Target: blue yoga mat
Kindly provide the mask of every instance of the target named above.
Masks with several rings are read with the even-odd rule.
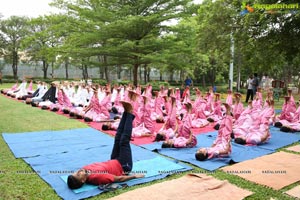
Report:
[[[258,146],[246,146],[237,144],[232,141],[232,151],[231,155],[230,155],[233,162],[241,162],[247,160],[253,159],[259,157],[276,152],[274,150],[261,148]]]
[[[175,173],[179,171],[186,170],[184,166],[180,165],[172,160],[169,160],[160,156],[151,159],[136,161],[138,162],[134,162],[133,166],[132,173],[143,173],[145,174],[145,178],[141,179],[135,179],[125,182],[128,186],[132,186],[133,185],[142,183],[144,181],[143,179],[155,178],[155,176],[160,176],[158,175],[164,176],[164,174],[166,174]],[[73,190],[73,192],[78,193],[84,192],[87,191],[92,190],[98,187],[98,186],[88,184],[84,184],[81,188]],[[60,177],[67,183],[67,179],[68,175],[65,175]]]
[[[232,140],[232,152],[230,156],[226,157],[219,158],[215,158],[203,161],[199,161],[195,159],[195,154],[198,148],[203,147],[210,147],[215,139],[217,135],[217,131],[213,131],[215,132],[211,132],[204,134],[198,135],[197,138],[198,143],[196,147],[192,148],[184,148],[178,149],[174,148],[162,149],[161,146],[161,142],[152,144],[143,145],[142,147],[151,150],[155,150],[162,154],[173,158],[182,161],[190,163],[199,167],[207,170],[212,171],[229,164],[233,161],[234,162],[239,162],[255,158],[275,152],[274,150],[266,149],[261,148],[257,146],[246,146],[235,144]]]
[[[160,147],[157,149],[159,153],[170,157],[178,160],[190,163],[204,169],[211,171],[215,170],[223,166],[224,166],[228,165],[232,157],[215,158],[203,161],[199,161],[195,159],[195,154],[198,148],[203,147],[210,147],[215,139],[217,134],[217,131],[213,131],[215,132],[210,132],[205,134],[201,134],[196,136],[198,142],[196,147],[192,148],[162,148]],[[142,147],[147,148],[146,144]],[[150,146],[151,149],[154,146]]]
[[[105,145],[106,146],[111,146],[113,141],[108,139],[112,137],[106,134],[102,134],[98,131],[94,129],[90,128],[82,128],[80,129],[75,129],[56,131],[49,131],[31,132],[25,133],[7,134],[3,133],[2,135],[4,139],[15,156],[16,158],[27,157],[57,153],[68,152],[70,151],[88,148],[94,148]],[[101,141],[107,141],[111,143],[104,143]],[[68,145],[65,145],[67,141]],[[89,144],[88,146],[84,144]]]
[[[38,175],[54,188],[58,195],[64,199],[80,199],[90,197],[102,193],[100,189],[93,187],[84,192],[76,193],[69,189],[61,177],[68,175],[81,168],[81,167],[91,163],[105,161],[109,159],[112,148],[113,138],[95,130],[90,128],[86,129],[77,129],[65,131],[48,131],[50,132],[45,131],[37,133],[27,133],[33,143],[29,145],[25,143],[30,140],[23,134],[12,134],[12,137],[8,136],[10,134],[2,134],[12,151],[18,155],[22,155],[25,162],[29,164]],[[129,186],[163,178],[170,174],[180,171],[192,170],[192,168],[186,165],[160,157],[156,154],[140,147],[131,144],[133,155],[133,160],[135,164],[140,162],[144,164],[146,159],[151,164],[143,166],[139,163],[134,170],[142,170],[147,172],[147,177],[140,179],[133,180],[127,183]],[[18,150],[19,146],[25,153]],[[37,145],[41,148],[32,147]],[[57,141],[51,143],[50,140]],[[63,144],[63,147],[57,144]],[[169,173],[161,173],[162,171]],[[65,139],[60,140],[61,137]]]
[[[294,143],[300,141],[300,134],[296,133],[288,133],[280,131],[280,129],[273,126],[270,126],[270,130],[271,136],[270,140],[263,144],[259,145],[260,148],[274,150],[278,149],[283,147]]]

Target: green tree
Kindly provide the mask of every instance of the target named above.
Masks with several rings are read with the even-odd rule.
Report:
[[[30,32],[27,36],[25,40],[23,41],[23,45],[27,52],[30,56],[30,61],[38,62],[42,62],[42,66],[43,74],[44,78],[47,78],[47,74],[50,63],[53,67],[57,54],[53,49],[60,43],[60,37],[56,36],[52,28],[56,21],[55,21],[53,16],[39,16],[41,17],[31,19],[29,25],[30,23]]]
[[[247,59],[245,59],[250,70],[251,71],[255,71],[261,74],[267,73],[277,79],[282,79],[290,83],[293,74],[299,74],[299,64],[293,59],[299,55],[299,47],[300,43],[298,39],[299,38],[300,16],[299,12],[288,9],[275,9],[271,10],[263,9],[254,9],[254,12],[245,14],[240,22],[244,26],[243,33],[249,35],[250,49],[246,49],[247,53],[246,55]],[[279,4],[284,3],[276,0],[267,1],[265,0],[257,0],[248,4],[251,6],[258,4]],[[290,1],[287,3],[298,3],[298,1]]]
[[[215,1],[209,0],[205,0],[200,6],[198,13],[198,18],[199,28],[197,33],[198,37],[198,49],[200,54],[203,55],[198,57],[201,58],[200,63],[203,62],[205,64],[201,70],[203,75],[205,73],[208,80],[212,86],[215,85],[215,81],[217,73],[221,74],[225,72],[228,72],[228,68],[230,59],[230,35],[232,32],[232,28],[235,22],[235,18],[236,12],[235,8],[230,1],[223,0],[219,0]]]
[[[55,4],[65,9],[77,19],[77,32],[72,33],[68,43],[71,47],[70,41],[76,41],[76,48],[72,49],[82,55],[102,57],[100,65],[104,66],[131,65],[133,70],[134,85],[138,85],[138,70],[139,66],[146,65],[152,62],[155,54],[165,48],[164,47],[160,38],[161,32],[168,28],[161,22],[180,17],[186,12],[186,6],[192,0],[162,0],[164,1],[152,0],[146,1],[142,0],[126,1],[109,0],[93,1],[75,1],[75,3],[59,0]]]
[[[0,21],[0,35],[1,41],[0,43],[2,51],[0,51],[0,54],[4,59],[6,63],[12,63],[12,65],[13,75],[16,80],[18,77],[18,66],[20,58],[21,52],[21,43],[24,39],[28,32],[28,18],[24,17],[11,16],[11,17],[5,20]]]

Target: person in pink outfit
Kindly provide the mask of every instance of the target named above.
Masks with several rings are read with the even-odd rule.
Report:
[[[273,91],[269,90],[268,89],[267,94],[266,99],[265,99],[263,107],[269,106],[268,105],[268,101],[274,100],[273,99]]]
[[[192,114],[195,114],[198,107],[201,103],[203,100],[202,96],[201,95],[201,90],[200,92],[199,88],[194,88],[195,93],[196,97],[194,102],[192,104],[193,108],[192,106]]]
[[[120,114],[124,112],[124,110],[122,104],[120,103],[121,99],[121,92],[120,94],[121,88],[117,88],[116,91],[117,91],[115,97],[112,108],[111,107],[112,112],[116,114]]]
[[[243,132],[243,134],[240,133],[239,135],[235,134],[235,142],[239,144],[257,145],[266,142],[271,137],[269,129],[270,121],[270,119],[274,117],[274,101],[270,100],[272,101],[269,101],[269,106],[264,108],[258,115],[260,116],[253,120],[253,123],[249,125],[247,131]]]
[[[178,124],[176,115],[177,111],[176,106],[176,98],[175,96],[171,96],[171,109],[168,115],[164,124],[161,128],[156,135],[155,140],[155,141],[168,140],[173,138],[178,130]]]
[[[252,102],[253,107],[257,109],[261,109],[262,107],[263,101],[261,89],[259,86],[257,89],[257,92],[256,92],[254,100]]]
[[[33,87],[33,80],[30,80],[30,81],[29,85],[27,89],[27,93],[32,94],[34,92]]]
[[[288,91],[288,96],[290,96],[290,101],[295,103],[294,97],[293,97],[292,93],[292,89],[288,89],[287,93]]]
[[[61,108],[63,104],[63,96],[62,92],[63,90],[64,89],[60,88],[57,93],[57,102],[53,104],[52,103],[49,107],[49,109],[54,112],[61,110]]]
[[[6,94],[8,93],[6,92],[12,91],[12,92],[16,90],[18,87],[18,81],[16,81],[16,83],[10,88],[6,89],[2,89],[1,92],[1,93]]]
[[[293,116],[293,117],[291,121],[283,120],[278,121],[280,122],[275,122],[277,123],[277,127],[280,127],[280,130],[284,132],[299,132],[300,130],[300,99],[299,101],[299,105],[296,111]]]
[[[212,107],[212,111],[210,115],[207,117],[213,120],[215,122],[217,122],[222,119],[222,115],[223,115],[221,108],[221,104],[222,104],[220,100],[220,95],[219,93],[215,93],[215,100],[212,105],[213,105]]]
[[[279,120],[285,120],[289,122],[291,122],[293,120],[293,116],[296,111],[296,106],[294,102],[290,101],[290,96],[285,96],[285,102],[282,107],[282,111],[280,115],[276,121],[279,122],[281,121]],[[275,122],[275,126],[279,127],[277,126],[279,126],[278,122],[277,125]]]
[[[191,148],[197,145],[197,139],[191,130],[192,126],[192,117],[191,113],[192,107],[191,103],[187,102],[185,105],[187,112],[182,121],[182,123],[179,127],[178,132],[173,139],[166,140],[162,145],[162,148]]]
[[[238,129],[239,130],[244,128],[244,125],[246,125],[245,129],[248,129],[248,125],[246,124],[251,124],[252,122],[251,113],[252,115],[253,108],[252,104],[252,100],[249,100],[248,102],[248,106],[244,109],[240,116],[237,120],[236,119],[233,126],[233,130],[235,133],[235,129]]]
[[[191,102],[190,97],[190,87],[188,86],[187,85],[183,93],[182,97],[182,101],[183,103],[190,102]]]
[[[195,156],[196,160],[203,161],[207,159],[211,159],[217,157],[222,157],[227,156],[231,154],[231,137],[232,129],[233,119],[230,112],[230,107],[228,104],[224,103],[224,105],[226,109],[226,114],[224,118],[221,121],[217,137],[213,143],[211,147],[205,148],[199,148],[196,153]]]
[[[133,128],[133,131],[132,136],[135,137],[143,137],[152,136],[154,132],[154,124],[150,117],[152,111],[150,106],[148,97],[146,95],[142,95],[143,99],[143,105],[140,110],[141,122],[138,126]]]
[[[102,125],[102,129],[103,131],[110,130],[117,130],[117,129],[119,125],[120,121],[118,118],[117,120],[110,122],[108,121],[103,123]]]
[[[109,120],[110,118],[110,116],[107,107],[106,107],[99,102],[98,94],[98,90],[95,88],[93,88],[94,92],[94,94],[88,107],[90,107],[89,108],[85,110],[84,119],[87,122],[96,121]],[[109,99],[108,101],[110,101]]]
[[[152,120],[154,120],[158,123],[164,123],[163,115],[163,111],[162,107],[164,106],[164,100],[162,96],[160,96],[158,91],[154,91],[155,98],[154,101],[154,112],[152,112],[151,116]]]
[[[73,108],[73,106],[71,102],[69,97],[65,91],[66,90],[62,90],[63,99],[63,103],[61,108],[64,114],[69,114],[71,109]]]
[[[231,108],[233,104],[233,102],[232,91],[229,89],[227,92],[226,102]]]
[[[243,104],[241,102],[241,94],[239,93],[235,93],[235,103],[233,107],[233,116],[235,120],[237,120],[242,112],[243,112]]]
[[[207,117],[205,113],[206,101],[201,97],[200,96],[199,100],[195,106],[193,106],[193,110],[195,110],[193,114],[192,127],[195,128],[205,127],[205,126],[209,125],[210,122],[207,119]]]
[[[181,99],[180,88],[176,88],[175,94],[176,100],[177,101],[181,101]]]

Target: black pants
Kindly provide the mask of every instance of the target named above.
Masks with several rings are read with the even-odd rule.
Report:
[[[246,100],[247,104],[250,96],[251,101],[252,99],[253,101],[253,90],[252,89],[248,89],[247,91]]]
[[[132,131],[132,123],[135,117],[134,115],[130,113],[124,112],[121,119],[119,126],[117,130],[117,134],[116,134],[113,148],[111,156],[111,159],[117,159],[120,163],[125,173],[129,173],[132,169],[133,164],[132,159],[132,154],[130,144],[131,137]]]

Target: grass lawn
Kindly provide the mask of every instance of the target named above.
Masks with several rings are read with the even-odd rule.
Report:
[[[50,200],[60,199],[51,187],[41,179],[38,175],[33,172],[32,168],[21,159],[16,159],[13,155],[1,136],[0,138],[0,199],[52,199]],[[2,95],[0,95],[0,133],[11,133],[26,132],[46,130],[59,130],[88,127],[87,125],[76,120],[67,118],[53,113],[29,106],[24,103],[9,99]],[[237,176],[226,173],[220,170],[217,170],[211,175],[219,179],[225,179],[238,186],[254,192],[254,194],[246,199],[294,199],[282,193],[292,187],[290,186],[278,191],[247,181]],[[103,194],[96,196],[90,199],[105,199],[133,189],[146,186],[169,179],[177,178],[189,172],[186,172],[182,174],[173,175],[165,179],[108,193]],[[206,171],[194,166],[194,172],[204,172]],[[11,87],[11,84],[0,85],[0,89]],[[276,103],[276,108],[281,108],[282,101]],[[21,173],[24,172],[32,172],[32,173]],[[300,183],[295,183],[293,186],[299,184]]]

